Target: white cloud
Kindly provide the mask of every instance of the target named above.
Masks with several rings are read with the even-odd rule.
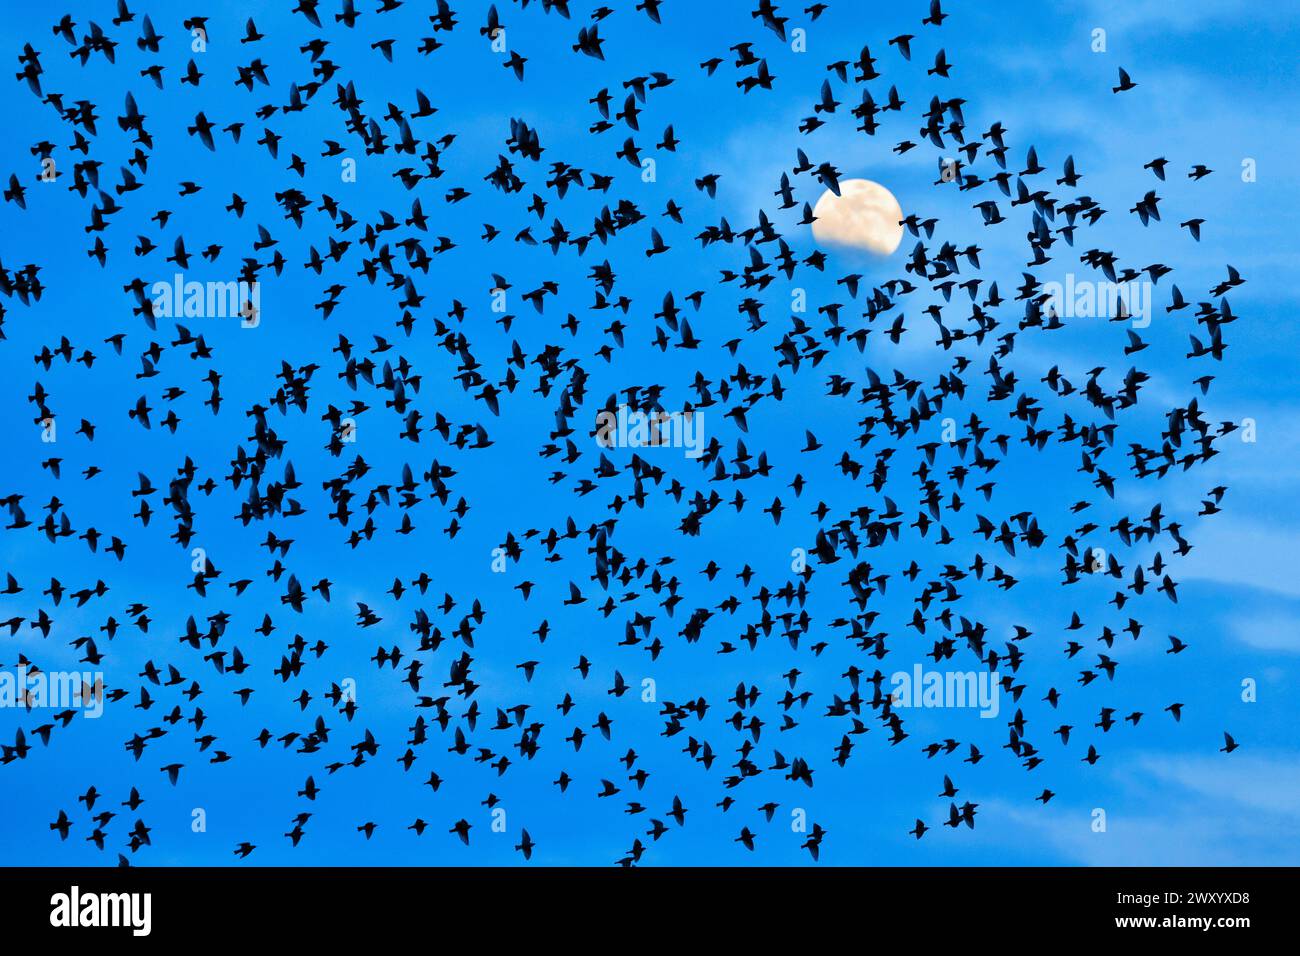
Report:
[[[1149,28],[1156,28],[1163,32],[1189,32],[1210,27],[1214,23],[1225,20],[1238,20],[1244,14],[1239,0],[1200,0],[1196,3],[1171,3],[1166,0],[1132,0],[1118,5],[1111,0],[1094,0],[1085,19],[1109,31],[1134,31]],[[1270,11],[1268,5],[1261,5],[1258,14],[1262,16],[1281,11],[1281,5]],[[1256,19],[1256,11],[1252,8],[1251,17]]]
[[[1300,579],[1294,570],[1296,531],[1284,525],[1269,525],[1236,519],[1230,514],[1222,514],[1215,523],[1203,522],[1189,538],[1194,548],[1179,569],[1179,580],[1205,580],[1221,584],[1238,585],[1293,597],[1300,597]]]
[[[1242,808],[1282,817],[1300,824],[1300,760],[1293,756],[1279,757],[1260,755],[1247,755],[1243,752],[1233,756],[1229,762],[1218,756],[1182,756],[1148,755],[1138,759],[1141,770],[1157,779],[1173,783],[1212,799],[1218,804],[1236,804]]]
[[[1228,627],[1236,638],[1246,645],[1262,650],[1290,653],[1300,653],[1300,615],[1278,612],[1234,617],[1228,622]]]
[[[995,840],[1041,839],[1078,864],[1097,866],[1199,866],[1295,864],[1296,856],[1295,834],[1300,820],[1300,759],[1293,755],[1237,755],[1231,757],[1151,754],[1136,756],[1112,775],[1119,791],[1105,800],[1106,831],[1092,831],[1093,807],[1055,800],[1043,809],[990,801],[986,806],[986,837]],[[1001,834],[1001,827],[1010,828],[1014,833]]]

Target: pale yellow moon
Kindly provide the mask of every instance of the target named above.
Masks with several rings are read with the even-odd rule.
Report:
[[[876,182],[863,179],[848,179],[839,182],[841,196],[837,196],[829,190],[825,191],[814,206],[813,236],[820,242],[859,248],[881,256],[889,256],[899,247],[903,234],[901,205],[890,191]]]

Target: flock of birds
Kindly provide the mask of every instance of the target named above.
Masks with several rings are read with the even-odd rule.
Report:
[[[156,20],[119,0],[107,24],[65,16],[23,46],[15,80],[41,103],[53,131],[31,143],[32,168],[14,170],[4,191],[8,212],[43,216],[47,189],[71,189],[85,205],[82,227],[66,230],[85,282],[120,291],[126,325],[97,344],[53,328],[27,399],[34,429],[80,420],[40,464],[45,487],[0,488],[6,535],[81,550],[103,569],[93,582],[34,581],[22,566],[6,569],[4,603],[31,599],[40,607],[0,623],[24,650],[4,666],[42,667],[44,641],[67,641],[81,662],[104,672],[108,714],[129,715],[123,775],[75,796],[48,826],[56,837],[116,850],[123,866],[152,841],[143,812],[149,789],[182,785],[194,763],[231,764],[252,748],[281,747],[304,781],[287,832],[274,823],[233,848],[240,859],[271,838],[296,846],[313,835],[313,808],[329,797],[331,778],[394,759],[430,788],[429,811],[415,820],[357,819],[356,840],[401,827],[474,844],[477,811],[445,807],[432,795],[471,761],[570,800],[624,803],[631,830],[619,864],[640,862],[661,837],[717,811],[747,852],[782,839],[775,800],[754,805],[754,778],[779,779],[798,794],[864,746],[917,747],[886,680],[901,647],[926,647],[934,666],[988,669],[1012,701],[1003,756],[953,738],[919,744],[930,758],[952,757],[938,794],[947,814],[896,822],[919,840],[933,827],[975,828],[978,805],[957,785],[963,763],[1016,760],[1027,773],[1061,758],[1096,764],[1107,733],[1144,720],[1179,720],[1184,703],[1153,717],[1101,705],[1094,727],[1050,726],[1049,713],[1118,683],[1116,640],[1167,642],[1170,663],[1189,646],[1175,636],[1156,636],[1133,614],[1150,601],[1177,601],[1176,562],[1194,546],[1162,505],[1113,522],[1089,520],[1090,509],[1114,508],[1117,484],[1155,481],[1217,455],[1234,423],[1211,421],[1202,408],[1243,278],[1232,267],[1200,296],[1159,284],[1173,269],[1125,261],[1086,237],[1105,217],[1136,216],[1144,227],[1164,228],[1160,190],[1169,163],[1164,157],[1134,175],[1151,177],[1130,209],[1109,210],[1078,188],[1087,175],[1071,156],[1059,176],[1001,126],[967,127],[953,60],[935,51],[923,79],[937,90],[927,103],[906,104],[891,78],[911,70],[914,51],[942,36],[948,13],[932,0],[914,32],[889,39],[880,59],[864,46],[857,58],[830,63],[797,132],[808,137],[771,189],[778,204],[735,226],[717,214],[718,173],[692,169],[695,194],[667,199],[662,210],[628,199],[648,157],[690,170],[696,145],[679,139],[658,92],[678,79],[667,70],[624,76],[619,45],[686,13],[674,0],[579,11],[571,0],[520,0],[475,22],[447,0],[293,0],[293,36],[204,17],[156,13]],[[815,248],[798,255],[821,193],[847,173],[817,154],[815,131],[848,121],[872,148],[886,149],[885,125],[920,122],[894,153],[933,148],[941,167],[933,188],[969,195],[977,228],[1015,229],[1013,216],[1028,217],[1023,283],[1012,292],[980,275],[982,249],[942,239],[947,224],[913,213],[887,282],[835,277],[838,299],[792,315],[784,288],[817,284],[836,256]],[[1114,382],[1099,367],[1073,380],[1057,366],[1036,382],[1014,366],[1017,343],[1068,324],[1035,273],[1055,258],[1118,284],[1145,281],[1171,288],[1162,312],[1193,323],[1188,399],[1159,411],[1164,427],[1154,436],[1130,425],[1150,374],[1134,366]],[[288,269],[318,280],[323,292],[302,322],[302,343],[336,340],[326,364],[280,355],[275,379],[246,407],[227,408],[220,333],[156,313],[150,287],[197,264],[221,267],[270,290]],[[525,491],[545,503],[601,515],[547,526],[498,528],[500,554],[517,582],[508,602],[442,588],[436,573],[393,566],[394,535],[426,541],[425,553],[452,563],[466,522],[499,522],[492,499],[459,476],[493,444],[498,423],[541,403],[536,452],[554,468],[546,487]],[[454,84],[431,96],[411,83],[405,103],[374,102],[330,52],[345,37],[365,33],[374,54],[366,70],[404,70],[449,44],[491,44],[508,29],[504,67],[520,83],[518,113],[491,151],[465,160],[436,114],[456,100]],[[636,679],[663,657],[706,662],[788,644],[789,669],[778,680],[756,674],[729,697],[679,694],[656,703],[661,734],[716,794],[712,809],[655,787],[675,770],[647,765],[618,708],[638,697]],[[609,86],[577,92],[590,119],[590,156],[564,159],[527,117],[529,17],[573,20],[571,49],[550,53],[602,61]],[[131,454],[93,459],[97,430],[113,419],[138,447],[178,440],[229,455],[229,471],[207,470],[180,454],[172,466],[139,473],[132,525],[96,527],[60,500],[60,484],[134,473]],[[114,583],[143,539],[169,536],[185,554],[215,523],[257,533],[265,566],[236,580],[205,555],[183,594],[138,577],[128,602]],[[963,608],[972,593],[1005,595],[1022,606],[1016,556],[1056,549],[1061,583],[1114,592],[1106,604],[1083,597],[1070,622],[1000,634]],[[218,165],[263,150],[284,168],[280,181],[252,180],[224,204],[225,246],[204,239],[211,226],[186,214],[205,184],[201,167],[180,183],[149,184],[154,152],[189,139]],[[339,584],[302,577],[310,558],[293,547],[304,521],[336,527],[355,559],[333,576],[383,568],[392,588],[355,602],[355,619],[329,635],[293,635],[295,615],[338,605]],[[374,732],[359,702],[328,671],[332,646],[388,619],[408,625],[400,644],[380,646],[371,661],[405,692],[407,731]],[[779,83],[765,50],[785,50],[792,16],[761,0],[740,28],[753,34],[693,68],[740,110]],[[595,414],[626,405],[645,414],[708,412],[705,452],[697,459],[606,447],[593,440]],[[1019,510],[998,488],[1011,447],[1075,455],[1089,490],[1055,515]],[[797,454],[748,445],[780,428],[773,410],[789,390],[815,388],[843,404],[856,434],[850,443],[818,440],[812,422]],[[589,288],[562,291],[557,279],[516,290],[528,318],[473,305],[513,288],[508,264],[514,243],[582,262]],[[306,170],[350,155],[387,171],[408,193],[406,205],[364,210],[364,195],[303,189]],[[0,754],[6,786],[81,719],[79,710],[30,711]],[[750,542],[772,537],[791,508],[817,523],[803,567],[777,580],[749,566]],[[210,700],[290,700],[302,717],[252,740],[225,735]],[[0,264],[1,321],[41,322],[42,262]],[[116,363],[139,393],[70,408],[59,396],[69,377]],[[884,368],[912,310],[912,335],[934,332],[930,350],[948,365],[930,380]],[[619,364],[634,335],[652,354],[695,363],[686,391],[634,381],[648,362]],[[701,291],[674,290],[657,257],[678,248],[718,264],[718,281]],[[673,543],[705,536],[729,512],[743,534],[703,567],[683,568]],[[606,774],[531,777],[529,764],[542,753],[600,748]],[[117,104],[71,92],[77,66],[110,64],[122,74],[126,95]],[[530,686],[539,669],[565,681],[563,694],[505,698],[486,668],[517,668]],[[350,429],[390,429],[408,450],[407,460],[376,465]],[[1066,658],[1077,671],[1053,687],[1022,682],[1026,660]],[[235,76],[209,75],[190,39],[242,52]],[[555,661],[547,637],[582,623],[590,648],[577,661]],[[184,125],[160,124],[140,105],[151,86],[193,119]],[[349,284],[390,290],[387,316],[349,307]],[[633,298],[618,287],[621,269],[649,269],[663,296]],[[303,110],[337,129],[336,139],[296,140],[286,129]],[[516,217],[456,232],[484,193]],[[827,745],[791,756],[781,736],[802,723],[821,728]],[[456,249],[501,249],[491,275],[463,275]],[[955,435],[939,438],[941,423],[981,393],[993,416],[961,415]],[[605,203],[590,223],[560,220],[576,195]],[[815,860],[835,827],[814,821],[797,839]],[[113,665],[123,643],[148,647],[139,673]],[[545,589],[521,574],[556,583],[568,596],[552,608],[528,602]],[[116,226],[128,209],[149,213],[148,231],[133,238]],[[660,534],[619,534],[638,511],[660,519]],[[910,617],[882,613],[886,590],[910,594]],[[855,358],[861,376],[821,375],[829,357]],[[579,327],[602,326],[600,349],[576,349]],[[178,619],[155,610],[183,598],[205,609]],[[734,582],[720,604],[693,597],[716,580]],[[529,860],[537,845],[526,827],[515,827],[514,848]],[[443,414],[450,394],[471,402],[476,415]],[[908,541],[953,557],[925,567]],[[426,31],[388,25],[417,7]],[[1149,345],[1127,327],[1124,362]],[[1226,488],[1206,493],[1200,514],[1218,512]],[[534,621],[486,641],[495,621]],[[836,681],[832,693],[809,690],[807,674]],[[604,401],[591,380],[623,376]],[[810,27],[827,11],[823,2],[799,11]],[[828,675],[824,661],[850,653],[853,663]],[[843,610],[810,614],[813,593]],[[1121,69],[1114,95],[1141,88]],[[140,208],[144,196],[170,195],[165,208]],[[1205,223],[1181,224],[1199,242]]]

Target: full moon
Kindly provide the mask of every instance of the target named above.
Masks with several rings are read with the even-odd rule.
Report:
[[[899,246],[903,234],[901,205],[890,191],[878,183],[863,179],[850,179],[840,181],[840,197],[828,190],[820,197],[814,208],[813,236],[820,242],[859,248],[881,256],[891,255]]]

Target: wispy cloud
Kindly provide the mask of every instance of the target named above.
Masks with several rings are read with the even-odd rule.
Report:
[[[1228,628],[1238,640],[1247,645],[1261,650],[1300,654],[1300,613],[1275,611],[1266,613],[1232,617],[1228,623]]]
[[[1300,580],[1294,573],[1295,533],[1286,527],[1246,521],[1223,515],[1219,522],[1202,524],[1193,538],[1194,549],[1180,568],[1180,580],[1203,580],[1229,585],[1236,585],[1293,597],[1300,597]]]
[[[1124,3],[1116,3],[1111,0],[1093,0],[1081,18],[1107,30],[1120,31],[1157,28],[1165,32],[1190,32],[1211,27],[1226,21],[1238,21],[1247,15],[1253,20],[1263,17],[1270,18],[1282,12],[1285,5],[1252,5],[1248,12],[1238,0],[1201,0],[1197,3],[1170,3],[1165,0],[1134,0]]]
[[[992,830],[1006,828],[1045,842],[1071,863],[1095,866],[1155,866],[1287,865],[1295,863],[1297,826],[1300,822],[1300,757],[1293,755],[1243,756],[1239,753],[1231,758],[1151,754],[1134,757],[1113,775],[1124,793],[1107,799],[1100,808],[1054,801],[1044,808],[990,803],[984,809]],[[1105,832],[1093,831],[1094,809],[1106,811]],[[988,836],[997,841],[1001,834],[993,832]]]

